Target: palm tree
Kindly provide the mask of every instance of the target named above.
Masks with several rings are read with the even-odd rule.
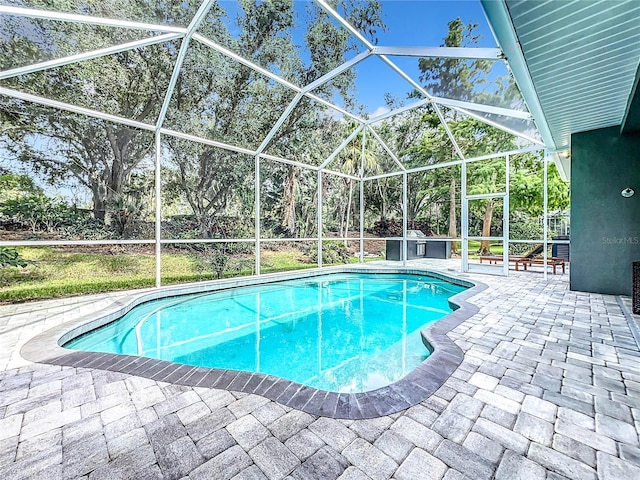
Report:
[[[380,169],[377,152],[372,142],[367,143],[366,129],[363,129],[362,133],[354,138],[344,149],[340,154],[338,158],[343,161],[341,171],[347,174],[362,177],[365,171],[367,172],[378,173]],[[348,190],[348,200],[340,215],[340,233],[342,237],[347,237],[350,220],[353,196],[354,183],[354,179],[344,179],[344,185]],[[355,124],[351,127],[356,128]]]

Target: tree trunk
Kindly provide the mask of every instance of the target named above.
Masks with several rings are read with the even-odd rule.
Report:
[[[124,187],[128,180],[132,166],[127,167],[127,164],[133,163],[129,157],[129,146],[133,138],[127,130],[115,130],[107,126],[106,137],[111,149],[112,159],[110,166],[106,159],[107,166],[103,171],[90,177],[91,187],[93,199],[93,205],[94,217],[99,220],[105,222],[106,212],[110,202],[115,196],[123,193]]]
[[[383,188],[382,183],[380,179],[379,179],[377,180],[376,181],[378,186],[378,190],[380,194],[381,208],[380,206],[381,212],[381,220],[386,220],[387,216],[387,210],[386,193],[386,189]]]
[[[313,195],[312,205],[316,208],[311,208],[305,209],[304,231],[300,233],[303,238],[309,236],[309,232],[313,231],[315,225],[317,225],[317,217],[314,217],[314,214],[318,215],[318,209],[322,207],[318,205],[318,198],[317,193]]]
[[[295,206],[295,191],[297,180],[298,169],[294,166],[288,166],[287,176],[284,185],[284,190],[282,198],[282,208],[283,218],[281,223],[281,227],[285,228],[292,237],[296,237],[297,235]]]
[[[346,212],[346,218],[344,228],[344,233],[343,237],[347,237],[348,235],[349,226],[351,209],[353,189],[353,180],[349,179],[349,192],[347,205]],[[345,246],[347,246],[347,242],[345,239]]]
[[[457,238],[457,227],[456,204],[456,184],[455,177],[452,177],[450,182],[449,213],[449,227],[448,236],[451,238]],[[453,241],[452,244],[452,252],[458,252],[457,242]]]
[[[107,188],[101,181],[96,181],[92,182],[91,186],[93,201],[93,208],[94,218],[103,222],[105,221],[106,208],[107,202]]]
[[[487,204],[483,221],[482,237],[486,237],[490,236],[492,219],[494,207],[494,199],[490,199]],[[480,252],[481,255],[486,255],[490,254],[490,241],[488,240],[481,241]],[[493,172],[491,184],[493,186],[492,190],[495,191],[496,189],[497,170],[494,170]]]
[[[494,203],[493,199],[488,201],[483,221],[482,236],[486,237],[490,236],[492,219],[494,207]],[[480,255],[486,255],[490,254],[490,240],[482,240],[480,248]]]

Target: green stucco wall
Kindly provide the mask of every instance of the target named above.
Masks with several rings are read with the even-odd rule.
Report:
[[[571,179],[571,250],[570,281],[572,290],[631,296],[632,286],[632,261],[640,261],[640,135],[620,136],[620,126],[572,134]],[[637,192],[630,198],[624,198],[620,192],[629,186]]]

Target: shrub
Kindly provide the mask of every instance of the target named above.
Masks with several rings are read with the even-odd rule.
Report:
[[[41,230],[52,232],[61,225],[71,223],[77,218],[77,211],[72,207],[60,200],[50,198],[42,194],[30,194],[20,197],[8,199],[0,205],[0,213],[16,222],[19,222],[30,227],[33,233]]]
[[[323,264],[340,264],[349,263],[350,258],[350,254],[349,250],[342,241],[334,240],[325,240],[322,244],[322,256]],[[311,262],[317,262],[318,258],[317,251],[317,247],[315,245],[306,247],[304,254],[308,256]]]
[[[118,238],[117,234],[112,227],[105,224],[100,220],[94,218],[87,215],[77,215],[74,219],[61,227],[58,231],[62,237],[70,239],[95,240],[105,240]]]
[[[209,266],[216,274],[218,279],[222,278],[229,262],[229,256],[223,250],[217,249],[212,249],[207,255],[204,260]]]
[[[136,221],[140,219],[144,210],[144,203],[140,198],[125,194],[116,194],[111,202],[112,216],[118,235],[124,239],[128,238],[135,225]]]
[[[0,268],[11,267],[20,267],[24,268],[28,266],[35,263],[35,262],[23,258],[16,249],[5,247],[0,247]]]
[[[201,232],[201,227],[197,219],[194,215],[176,215],[162,221],[162,230],[164,238],[177,239],[187,239],[192,240],[206,238],[242,238],[253,237],[253,228],[252,219],[248,218],[218,216],[212,219],[210,228],[205,232]],[[254,245],[243,243],[227,244],[226,251],[231,254],[244,253],[251,253]]]
[[[230,247],[234,244],[188,244],[184,246],[196,254],[198,269],[202,272],[210,271],[215,273],[217,278],[220,279],[224,277],[225,272],[236,269],[237,265],[231,262],[231,254]]]

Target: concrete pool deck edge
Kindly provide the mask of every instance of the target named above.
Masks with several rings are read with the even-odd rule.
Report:
[[[327,417],[352,420],[379,417],[402,411],[423,401],[441,387],[463,360],[463,353],[446,334],[479,311],[478,307],[466,301],[487,288],[485,284],[476,281],[472,282],[452,275],[426,269],[406,268],[352,267],[347,266],[307,270],[167,287],[135,293],[116,301],[107,308],[65,323],[44,332],[25,343],[20,354],[26,359],[34,362],[64,366],[92,368],[134,375],[158,381],[194,387],[216,388],[259,395],[304,412]],[[117,319],[139,304],[159,298],[212,291],[312,276],[322,275],[331,273],[402,273],[432,276],[470,288],[450,298],[450,302],[458,307],[454,312],[424,328],[421,332],[425,344],[433,353],[410,373],[395,383],[372,391],[360,393],[339,393],[320,390],[268,374],[197,367],[143,357],[106,353],[71,351],[60,346],[69,340]]]

